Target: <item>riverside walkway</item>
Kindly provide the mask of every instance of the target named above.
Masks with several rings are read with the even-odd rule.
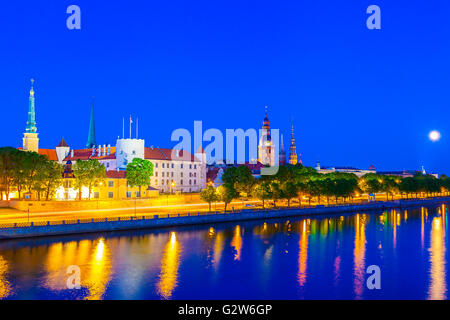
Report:
[[[176,226],[218,223],[251,220],[260,220],[301,216],[333,215],[357,212],[366,212],[390,209],[437,205],[443,203],[450,202],[450,197],[433,198],[409,200],[399,200],[358,204],[349,204],[326,206],[320,206],[301,208],[297,207],[287,208],[260,209],[256,210],[246,209],[224,213],[220,212],[208,212],[168,214],[137,215],[137,214],[124,217],[79,219],[52,221],[9,223],[0,224],[0,239],[7,239],[56,235],[101,232],[125,230],[172,227]]]

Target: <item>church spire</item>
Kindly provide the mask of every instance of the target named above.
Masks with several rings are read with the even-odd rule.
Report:
[[[91,114],[90,118],[90,122],[89,129],[88,138],[86,146],[87,148],[91,148],[97,145],[96,140],[95,128],[94,109],[94,98],[92,98]]]
[[[298,163],[297,156],[295,141],[294,126],[292,123],[291,134],[291,140],[290,149],[289,160],[289,164],[294,165]]]
[[[34,83],[34,79],[31,79],[31,87],[30,91],[29,102],[28,119],[26,127],[26,132],[29,133],[36,133],[37,131],[36,123],[35,118],[35,101],[33,85]]]

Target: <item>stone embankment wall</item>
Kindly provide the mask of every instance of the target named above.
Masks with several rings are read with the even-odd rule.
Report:
[[[237,221],[254,220],[265,220],[275,218],[280,218],[304,216],[335,215],[356,212],[362,212],[379,211],[388,209],[405,208],[436,205],[447,202],[450,202],[450,198],[441,198],[421,200],[403,200],[388,202],[379,202],[359,205],[325,206],[313,208],[296,208],[277,210],[245,210],[238,213],[216,214],[209,214],[205,215],[191,214],[187,216],[174,217],[160,216],[156,215],[151,218],[139,217],[124,221],[120,221],[88,222],[70,224],[52,225],[45,225],[25,227],[17,227],[0,229],[0,239],[5,239],[56,235],[82,233],[87,233],[111,231],[140,229],[170,227],[186,225],[193,225],[208,224]]]

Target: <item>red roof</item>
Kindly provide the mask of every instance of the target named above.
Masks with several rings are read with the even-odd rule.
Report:
[[[110,170],[111,171],[106,171],[106,178],[126,178],[126,171],[122,171]]]
[[[187,161],[200,162],[200,160],[190,153],[188,152],[189,151],[164,148],[155,148],[145,147],[145,154],[144,158],[150,160],[170,160]]]
[[[94,156],[92,156],[92,148],[84,149],[73,150],[73,157],[71,156],[72,154],[72,150],[64,160],[65,161],[71,160],[72,162],[78,160],[78,159],[82,160],[95,159],[102,160],[115,159],[115,147],[111,147],[111,151],[110,155],[100,156],[96,156],[98,155],[98,151],[96,148]]]
[[[56,161],[58,160],[57,156],[56,151],[55,149],[39,149],[38,152],[41,155],[47,156],[48,160]]]
[[[186,161],[201,162],[196,157],[187,151],[179,150],[177,155],[177,150],[173,149],[165,148],[155,148],[145,147],[144,154],[144,158],[148,160],[171,160]],[[92,149],[83,149],[73,150],[73,157],[71,156],[72,150],[69,154],[64,160],[65,161],[71,160],[71,161],[92,159],[105,160],[112,159],[116,159],[115,151],[116,149],[115,147],[111,147],[111,151],[110,155],[101,156],[99,157],[97,156],[98,152],[97,149],[94,156],[92,156]]]

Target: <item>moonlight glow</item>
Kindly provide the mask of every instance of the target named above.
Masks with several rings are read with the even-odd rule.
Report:
[[[439,132],[435,130],[434,130],[429,133],[429,139],[434,142],[438,141],[440,138],[441,137],[440,132]]]

